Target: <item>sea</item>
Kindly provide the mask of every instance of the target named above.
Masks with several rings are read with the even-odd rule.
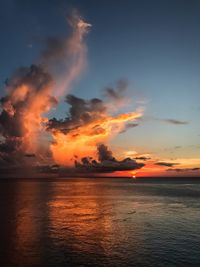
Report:
[[[0,179],[0,267],[36,267],[107,266],[118,266],[171,267],[200,266],[200,179],[186,178],[161,178],[139,178],[135,179],[119,178],[78,178],[36,179]]]

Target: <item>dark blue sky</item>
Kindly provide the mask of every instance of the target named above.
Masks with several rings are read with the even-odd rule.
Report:
[[[200,113],[200,13],[200,1],[190,0],[150,0],[143,1],[125,0],[98,0],[67,1],[51,0],[47,1],[13,0],[0,0],[0,31],[1,35],[0,50],[0,82],[3,89],[3,82],[19,66],[32,64],[38,58],[42,45],[43,39],[49,36],[59,36],[66,35],[67,27],[65,18],[72,8],[77,8],[86,20],[92,24],[92,30],[87,38],[88,50],[88,69],[80,81],[74,88],[73,93],[88,98],[101,95],[101,89],[121,78],[126,78],[130,84],[129,92],[133,99],[132,105],[128,106],[130,110],[136,107],[136,102],[145,102],[145,121],[138,127],[118,137],[113,142],[130,150],[135,149],[142,152],[155,153],[160,156],[171,157],[195,158],[199,155],[200,133],[199,119]],[[175,125],[154,119],[173,119],[190,122],[185,125]],[[174,146],[182,146],[182,151],[173,151]],[[63,107],[59,108],[58,116],[62,116]]]

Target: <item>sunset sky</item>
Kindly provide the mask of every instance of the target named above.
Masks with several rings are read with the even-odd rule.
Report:
[[[68,99],[67,105],[64,100],[67,94],[71,94],[81,99],[88,100],[95,98],[102,99],[103,106],[98,109],[95,103],[95,125],[90,123],[91,129],[96,126],[97,122],[108,130],[107,137],[94,143],[104,143],[106,151],[112,150],[111,157],[107,159],[112,161],[112,156],[118,159],[116,164],[124,164],[123,160],[128,157],[137,161],[138,168],[131,170],[125,166],[125,172],[121,171],[121,167],[116,169],[125,175],[148,176],[200,176],[200,170],[200,63],[200,4],[198,0],[138,1],[129,0],[73,1],[51,0],[47,1],[1,0],[0,5],[0,30],[1,34],[0,51],[0,97],[7,95],[5,83],[19,67],[28,67],[34,64],[40,64],[41,57],[45,64],[52,64],[47,57],[48,50],[43,53],[46,42],[50,50],[54,44],[50,36],[63,39],[71,33],[71,27],[67,18],[73,14],[78,14],[85,24],[79,24],[80,28],[72,36],[67,47],[67,55],[73,52],[76,58],[69,59],[70,63],[63,63],[53,70],[58,78],[57,86],[64,87],[57,93],[52,93],[54,98],[46,100],[50,108],[39,106],[41,114],[47,113],[47,120],[54,117],[58,119],[66,118],[73,99]],[[94,151],[84,147],[85,142],[78,140],[80,157],[86,157],[93,156]],[[64,138],[55,132],[54,125],[48,126],[60,150]],[[119,95],[115,99],[119,102],[108,103],[108,98],[109,89],[118,90]],[[74,131],[72,136],[67,137],[71,144],[66,143],[68,150],[73,149],[72,145],[74,136]],[[135,120],[123,119],[122,126],[120,114],[127,114]],[[34,101],[45,101],[46,93],[39,98],[34,94]],[[54,142],[50,148],[55,157],[58,152]],[[37,108],[30,102],[29,115],[34,117],[32,111]],[[81,133],[89,130],[88,124],[79,130],[72,130]],[[0,118],[2,142],[6,135]],[[92,101],[87,103],[87,110],[94,112]],[[118,120],[114,131],[109,127],[113,120]],[[72,157],[78,157],[75,150],[66,160]],[[108,113],[104,111],[104,105],[110,109]],[[47,132],[42,138],[49,140]],[[48,65],[48,71],[52,72],[52,67]],[[30,158],[32,151],[26,151]],[[55,163],[64,164],[57,159]],[[47,122],[41,119],[40,124]],[[63,73],[65,67],[68,74]],[[47,86],[51,88],[51,80]],[[75,45],[80,41],[80,47]]]

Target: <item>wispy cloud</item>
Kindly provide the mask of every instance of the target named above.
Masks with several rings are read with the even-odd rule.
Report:
[[[137,160],[141,160],[144,161],[152,159],[150,157],[142,156],[138,156],[133,159]]]
[[[153,116],[144,116],[140,118],[140,121],[144,122],[155,121],[162,122],[175,125],[186,125],[190,123],[189,121],[176,119],[172,118],[160,118]]]
[[[179,163],[165,162],[159,162],[155,163],[155,165],[168,167],[172,167],[179,164]]]
[[[188,121],[184,121],[175,119],[160,119],[161,121],[172,124],[177,125],[185,125],[190,123]]]
[[[123,133],[127,131],[132,128],[134,128],[140,125],[137,123],[127,123],[125,127],[120,133]]]
[[[174,168],[176,169],[171,168],[166,171],[168,171],[183,172],[198,171],[200,171],[200,166],[199,168],[197,167],[193,168]]]

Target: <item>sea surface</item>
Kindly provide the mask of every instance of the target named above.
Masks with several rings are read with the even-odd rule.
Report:
[[[0,180],[0,267],[30,267],[107,266],[137,266],[169,267],[178,266],[200,266],[200,180],[196,179],[138,179],[99,179],[80,178],[68,179],[6,179]]]

